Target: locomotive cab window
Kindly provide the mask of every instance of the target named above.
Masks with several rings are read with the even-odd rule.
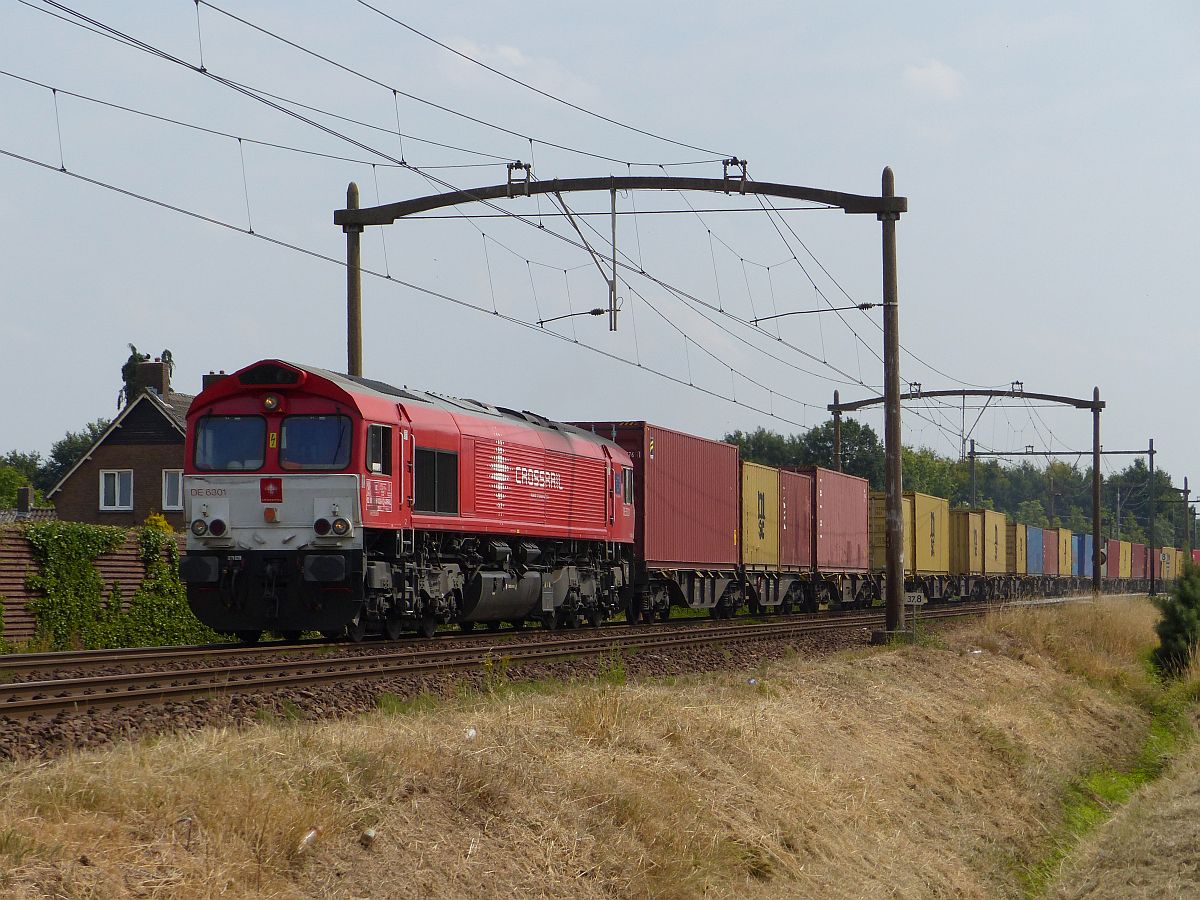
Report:
[[[281,425],[279,460],[281,467],[289,469],[322,470],[341,470],[346,468],[350,461],[351,447],[351,421],[349,417],[340,415],[294,415],[285,417]]]
[[[623,502],[626,504],[632,504],[634,501],[634,473],[632,468],[626,467],[624,470],[624,479]]]
[[[417,447],[415,454],[415,471],[414,476],[415,488],[414,509],[419,512],[454,515],[458,513],[458,454],[454,452],[429,449]]]
[[[194,448],[194,460],[196,468],[203,471],[248,471],[260,469],[264,462],[266,426],[265,418],[258,416],[203,416],[197,423]]]
[[[390,475],[392,471],[392,427],[383,425],[369,425],[368,432],[366,466],[368,473],[382,475]]]

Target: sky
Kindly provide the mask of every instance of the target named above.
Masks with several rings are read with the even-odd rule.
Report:
[[[1193,304],[1200,135],[1200,7],[1185,2],[948,4],[660,3],[401,4],[395,0],[237,3],[8,1],[0,6],[0,384],[0,449],[41,450],[96,417],[112,417],[129,342],[145,353],[173,352],[176,390],[197,393],[203,373],[275,357],[345,371],[345,236],[332,220],[353,180],[367,206],[506,181],[508,161],[532,162],[534,179],[649,174],[721,178],[723,157],[746,158],[751,179],[874,195],[887,165],[910,206],[897,225],[902,379],[932,390],[1010,387],[1082,398],[1101,388],[1105,448],[1129,450],[1155,439],[1158,463],[1176,478],[1200,475],[1193,452],[1200,426],[1188,413],[1193,353],[1200,340]],[[835,388],[845,402],[881,394],[882,310],[828,310],[882,299],[880,224],[872,217],[724,193],[638,192],[618,194],[619,330],[587,315],[536,326],[537,321],[606,304],[611,198],[605,193],[550,197],[472,204],[367,230],[363,238],[364,374],[371,378],[535,411],[559,420],[642,419],[710,437],[761,426],[792,434],[824,422]],[[957,456],[965,432],[983,449],[1090,450],[1091,415],[1019,400],[983,409],[925,401],[904,409],[905,442]],[[386,18],[382,13],[545,93],[622,124],[605,121],[507,80]],[[827,312],[749,324],[760,316],[814,309]],[[1110,457],[1104,471],[1123,469],[1129,458]],[[881,411],[862,416],[882,434]]]

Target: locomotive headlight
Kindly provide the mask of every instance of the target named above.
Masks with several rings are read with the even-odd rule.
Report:
[[[213,519],[209,525],[208,528],[210,535],[214,537],[221,537],[226,533],[227,527],[225,522],[220,519]]]
[[[274,412],[278,410],[281,404],[281,400],[279,396],[274,394],[267,394],[263,400],[263,407],[268,412]]]
[[[351,529],[351,524],[347,518],[339,517],[334,519],[332,526],[333,533],[339,537],[347,535]]]
[[[209,529],[208,525],[203,518],[197,518],[192,522],[190,527],[193,534],[198,537],[201,537],[208,533]]]
[[[324,518],[319,518],[314,522],[313,529],[318,536],[325,536],[329,534],[331,527],[329,520]]]

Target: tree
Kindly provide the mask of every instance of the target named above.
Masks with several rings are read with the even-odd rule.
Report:
[[[1183,673],[1190,663],[1200,637],[1200,568],[1185,562],[1179,577],[1167,595],[1160,595],[1152,598],[1163,616],[1155,628],[1161,644],[1154,652],[1154,664],[1166,674],[1174,676]]]
[[[43,465],[42,455],[38,451],[26,452],[11,450],[0,459],[0,464],[10,467],[18,471],[31,483],[35,482]]]
[[[1048,527],[1048,519],[1040,500],[1034,499],[1027,499],[1020,502],[1013,516],[1014,520],[1018,523],[1038,527]]]
[[[49,457],[39,473],[34,485],[44,492],[48,492],[75,465],[110,424],[110,420],[100,418],[85,425],[81,431],[75,432],[68,431],[64,437],[55,442],[52,446]]]
[[[880,490],[884,489],[884,471],[885,453],[880,439],[870,426],[848,417],[842,420],[841,435],[841,449],[842,471],[868,480],[872,489]],[[831,420],[811,429],[799,438],[804,464],[834,468],[834,425]]]
[[[119,409],[131,402],[140,393],[142,386],[139,379],[139,371],[140,363],[151,360],[149,354],[140,353],[134,344],[129,344],[130,355],[121,368],[121,376],[123,385],[118,394],[117,407]]]
[[[20,470],[5,463],[0,463],[0,508],[11,508],[15,506],[18,488],[30,485],[30,479]]]

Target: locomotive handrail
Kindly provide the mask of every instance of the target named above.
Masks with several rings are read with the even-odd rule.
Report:
[[[574,192],[625,190],[683,190],[765,195],[820,203],[843,209],[848,214],[873,214],[897,217],[908,210],[906,197],[868,196],[787,184],[742,180],[735,178],[703,178],[679,176],[603,176],[511,183],[447,192],[369,208],[335,210],[334,223],[340,226],[363,226],[391,224],[398,219],[418,213],[467,203],[534,195]]]

